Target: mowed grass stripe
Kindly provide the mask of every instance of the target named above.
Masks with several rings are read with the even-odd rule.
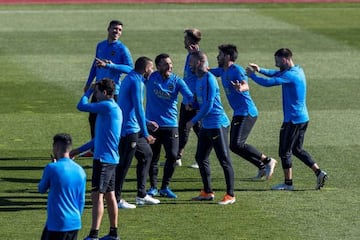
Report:
[[[73,134],[76,147],[89,138],[87,114],[78,112],[75,108],[87,76],[96,43],[106,37],[107,20],[115,17],[125,21],[124,41],[129,47],[135,58],[144,54],[154,58],[158,53],[165,51],[171,54],[175,63],[175,71],[181,75],[185,54],[182,41],[183,28],[195,26],[204,29],[203,50],[208,53],[211,65],[216,65],[217,45],[226,42],[237,43],[240,52],[239,63],[244,66],[251,60],[267,67],[273,67],[273,51],[286,45],[294,50],[296,62],[303,66],[308,77],[309,91],[308,101],[311,120],[305,144],[306,148],[329,174],[329,184],[322,192],[314,191],[315,179],[314,174],[298,160],[294,158],[294,184],[298,191],[281,193],[269,191],[271,186],[283,180],[280,163],[271,182],[256,182],[248,180],[256,174],[256,169],[244,160],[232,154],[236,177],[235,187],[238,200],[235,205],[219,208],[216,203],[194,203],[188,200],[197,194],[202,185],[197,170],[189,169],[185,166],[192,163],[197,143],[193,133],[183,161],[185,167],[176,169],[172,186],[179,196],[177,200],[163,199],[159,206],[120,212],[119,223],[121,239],[204,239],[259,239],[357,239],[360,229],[357,219],[359,201],[356,174],[359,128],[357,124],[359,109],[356,103],[356,77],[358,72],[349,65],[340,67],[344,61],[355,62],[359,59],[358,49],[341,38],[325,34],[321,31],[333,32],[340,27],[335,24],[326,25],[323,16],[329,12],[309,4],[306,10],[272,5],[251,5],[250,12],[244,11],[237,14],[237,10],[225,16],[218,10],[212,12],[213,5],[202,5],[200,15],[195,11],[167,14],[165,8],[157,14],[146,12],[141,16],[143,5],[124,6],[115,5],[113,10],[134,8],[139,14],[57,14],[53,17],[40,14],[36,17],[27,18],[27,14],[3,17],[0,13],[1,49],[0,65],[5,66],[0,82],[5,84],[0,96],[6,96],[6,103],[2,108],[2,128],[0,132],[4,140],[0,145],[0,155],[15,159],[1,161],[0,174],[1,184],[0,199],[3,222],[0,227],[4,239],[23,239],[25,231],[31,239],[39,239],[45,220],[45,196],[38,194],[36,186],[51,147],[51,137],[57,131],[68,131]],[[280,87],[269,89],[258,86],[250,81],[252,93],[260,112],[259,118],[248,141],[270,156],[277,157],[278,133],[282,120]],[[225,191],[223,174],[213,152],[211,159],[216,200],[220,200]],[[132,203],[135,196],[135,160],[124,187],[124,197]],[[87,235],[91,219],[91,207],[88,196],[79,239]],[[308,13],[312,12],[322,22],[321,29],[308,28],[311,23],[301,17],[301,10]],[[91,174],[91,159],[78,159],[79,163]],[[56,6],[18,7],[17,9],[43,9],[56,10]],[[108,221],[105,216],[100,235],[107,234]],[[100,9],[109,10],[108,6],[88,5],[89,10]],[[349,11],[348,7],[339,9],[339,19]],[[345,23],[343,32],[354,27]],[[290,21],[292,13],[298,21]],[[228,114],[232,114],[223,98]],[[286,17],[277,18],[279,11]],[[64,9],[71,9],[75,7],[60,6]],[[30,95],[41,92],[41,96]],[[22,225],[22,232],[16,230]]]
[[[78,112],[74,109],[69,113],[53,114],[45,113],[35,113],[28,109],[28,112],[12,114],[3,114],[0,121],[3,126],[8,127],[0,130],[1,135],[5,136],[0,146],[0,151],[3,152],[2,156],[11,157],[5,153],[9,150],[37,149],[40,150],[47,146],[48,138],[51,138],[54,132],[60,131],[71,132],[83,139],[87,134],[87,114]],[[357,122],[360,110],[324,110],[322,111],[310,111],[311,118],[307,135],[305,146],[331,146],[335,147],[339,145],[344,147],[349,146],[354,146],[360,137],[360,128]],[[256,124],[248,141],[256,145],[271,147],[275,153],[277,151],[278,133],[282,120],[282,112],[278,111],[272,112],[262,111]],[[80,129],[85,133],[77,134]],[[24,131],[26,126],[30,128]],[[321,129],[329,129],[325,132]],[[64,126],[64,122],[68,124]]]

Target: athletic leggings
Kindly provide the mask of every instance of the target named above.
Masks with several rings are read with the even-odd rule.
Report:
[[[165,154],[165,163],[163,171],[163,175],[161,189],[166,188],[169,184],[174,173],[175,169],[175,163],[177,159],[178,148],[179,146],[178,127],[159,127],[156,131],[151,133],[156,139],[155,143],[150,145],[153,153],[152,161],[150,165],[149,174],[150,181],[151,187],[157,188],[158,178],[158,173],[159,169],[158,164],[160,158],[161,148],[162,144],[164,146]]]
[[[231,123],[230,138],[230,150],[236,154],[240,156],[254,165],[259,169],[264,169],[265,167],[264,163],[261,160],[262,153],[257,150],[256,148],[251,145],[246,143],[246,141],[255,123],[256,123],[257,117],[245,116],[234,116]]]
[[[195,116],[197,112],[196,110],[192,110],[190,111],[186,110],[185,106],[182,102],[180,109],[179,118],[179,130],[178,128],[179,134],[179,149],[178,158],[181,158],[181,155],[184,148],[188,141],[189,136],[191,129],[186,128],[186,123],[189,121]],[[198,122],[194,124],[193,129],[197,137],[200,130],[200,123]]]
[[[223,170],[225,178],[226,186],[226,191],[229,195],[234,196],[234,172],[228,146],[228,135],[229,127],[223,127],[218,129],[206,129],[202,128],[199,133],[197,149],[196,154],[196,160],[199,166],[200,173],[202,178],[205,193],[206,192],[212,192],[211,181],[211,173],[209,157],[212,148],[214,148],[216,155]]]
[[[315,163],[309,153],[303,149],[303,145],[306,129],[307,131],[308,122],[298,124],[294,124],[290,122],[284,122],[281,127],[280,134],[279,153],[280,159],[281,157],[282,165],[283,169],[288,169],[292,167],[292,160],[291,158],[292,154],[302,161],[306,165],[311,168]]]
[[[138,162],[136,167],[137,183],[137,196],[142,198],[146,196],[146,182],[152,156],[152,151],[150,146],[144,137],[138,133],[129,134],[121,138],[119,146],[120,161],[116,168],[115,191],[116,198],[118,202],[121,200],[121,195],[123,186],[127,173],[132,161],[133,157],[135,156]]]

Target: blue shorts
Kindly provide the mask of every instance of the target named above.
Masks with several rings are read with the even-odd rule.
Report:
[[[115,178],[116,168],[117,164],[112,164],[100,162],[100,160],[94,158],[93,162],[92,183],[92,192],[96,192],[105,193],[109,192],[114,191],[115,187]]]

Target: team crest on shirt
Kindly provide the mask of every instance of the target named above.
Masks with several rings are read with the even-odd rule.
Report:
[[[168,87],[169,90],[172,91],[173,91],[175,87],[174,86],[173,84],[169,84]]]
[[[115,56],[116,55],[116,51],[112,51],[111,54],[111,56]]]

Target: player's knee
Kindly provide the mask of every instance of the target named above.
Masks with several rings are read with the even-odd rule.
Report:
[[[231,142],[230,143],[229,147],[232,152],[239,153],[243,152],[245,149],[245,143]]]

